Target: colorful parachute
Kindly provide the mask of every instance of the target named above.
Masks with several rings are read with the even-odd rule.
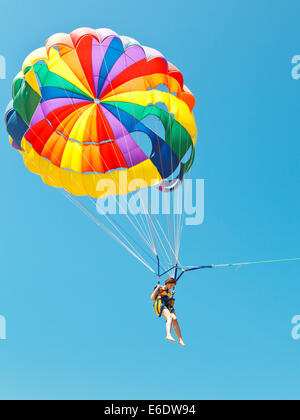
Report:
[[[134,221],[129,220],[134,235],[128,235],[127,229],[120,227],[119,221],[109,220],[109,228],[103,226],[103,217],[98,222],[88,209],[77,201],[79,195],[89,200],[128,196],[135,191],[139,194],[142,189],[156,185],[161,194],[171,196],[193,164],[197,130],[193,113],[195,98],[184,84],[183,77],[179,70],[165,59],[161,53],[151,48],[143,46],[133,39],[126,36],[119,36],[113,30],[81,28],[69,34],[56,34],[49,38],[45,46],[31,53],[25,60],[21,71],[15,78],[12,91],[13,99],[6,110],[5,121],[12,146],[22,154],[26,168],[40,176],[46,184],[58,188],[87,215],[149,268],[153,271],[153,262],[159,261],[158,275],[160,271],[160,250],[167,259],[162,268],[166,269],[173,265],[171,261],[174,257],[177,266],[182,226],[182,216],[169,216],[167,233],[163,230],[161,221],[151,214],[150,206],[143,203],[148,220],[139,220],[134,214]],[[146,250],[136,241],[135,234],[141,238]],[[151,263],[145,262],[150,250]]]
[[[182,213],[166,214],[167,229],[156,214],[151,214],[151,208],[140,193],[140,188],[160,184],[159,193],[179,201],[174,192],[192,166],[195,155],[194,149],[197,138],[197,130],[193,113],[195,98],[184,84],[183,77],[179,70],[164,58],[160,52],[140,44],[135,40],[126,36],[118,36],[113,30],[81,28],[69,34],[56,34],[47,41],[46,46],[31,53],[25,60],[21,71],[15,78],[12,91],[13,99],[7,107],[5,121],[12,145],[22,154],[25,164],[30,171],[40,175],[45,183],[51,186],[61,188],[65,196],[149,269],[160,277],[173,271],[177,280],[186,272],[202,269],[288,261],[299,261],[299,258],[194,267],[185,267],[179,263],[179,255],[183,221]],[[115,221],[105,214],[97,218],[86,205],[78,201],[77,196],[88,198],[93,204],[106,197],[128,196],[136,190],[145,210],[139,217],[133,212],[132,218],[121,209],[134,233],[128,234],[128,226],[121,226],[119,218]],[[143,146],[143,135],[150,141],[150,147],[146,151]],[[157,120],[163,125],[163,133],[157,128]],[[148,116],[154,117],[155,124],[149,122]],[[153,263],[159,265],[153,270]],[[106,188],[100,187],[103,181]]]
[[[136,179],[143,179],[148,187],[173,178],[172,186],[182,180],[193,164],[197,130],[192,110],[195,104],[195,98],[184,84],[182,74],[157,51],[148,47],[144,47],[132,38],[120,36],[108,29],[95,30],[82,28],[68,34],[57,34],[48,39],[46,46],[31,53],[24,62],[22,69],[13,82],[13,100],[8,107],[5,118],[12,145],[21,152],[26,166],[31,171],[40,175],[46,184],[63,188],[73,195],[80,196],[86,195],[97,198],[113,194],[125,194],[132,191],[128,186]],[[149,115],[154,116],[160,120],[165,130],[164,139],[152,128],[142,122]],[[147,134],[153,148],[147,155],[139,145],[139,133]],[[100,180],[112,180],[118,189],[98,189]],[[160,85],[167,86],[167,91],[159,90]],[[188,160],[183,161],[188,153]],[[139,188],[138,182],[134,188]]]

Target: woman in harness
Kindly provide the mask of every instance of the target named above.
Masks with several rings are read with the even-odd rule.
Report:
[[[155,313],[160,317],[164,317],[166,320],[166,325],[167,335],[166,339],[169,341],[176,342],[176,341],[172,336],[172,325],[178,338],[180,345],[185,347],[182,337],[180,328],[175,313],[174,305],[175,303],[174,295],[175,297],[175,293],[170,290],[176,286],[176,281],[174,278],[170,278],[165,282],[165,286],[158,285],[151,296],[151,300],[155,301],[154,306]]]

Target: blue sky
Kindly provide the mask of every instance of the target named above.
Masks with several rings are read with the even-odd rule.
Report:
[[[7,318],[7,341],[0,341],[0,399],[298,399],[300,394],[300,343],[291,339],[292,317],[300,313],[299,286],[300,263],[292,263],[200,272],[186,276],[177,290],[177,311],[188,347],[184,349],[164,341],[164,322],[155,318],[149,297],[156,279],[100,231],[58,192],[43,185],[40,179],[27,171],[19,156],[10,147],[2,120],[1,124],[2,156],[0,168],[2,192],[0,215],[1,286],[0,313]],[[182,259],[185,264],[221,263],[300,256],[299,237],[300,196],[299,191],[299,105],[300,81],[291,79],[292,57],[300,52],[299,27],[300,6],[298,1],[258,0],[213,0],[164,2],[153,0],[145,5],[138,1],[101,2],[85,0],[81,8],[77,2],[54,0],[41,6],[41,2],[16,0],[13,5],[7,2],[1,6],[0,52],[7,60],[7,80],[0,80],[1,108],[3,114],[10,97],[11,80],[20,69],[24,57],[55,32],[69,32],[80,26],[108,27],[134,38],[161,51],[183,72],[186,82],[197,98],[195,114],[199,128],[197,155],[191,176],[205,179],[205,223],[198,227],[187,227],[184,234]]]

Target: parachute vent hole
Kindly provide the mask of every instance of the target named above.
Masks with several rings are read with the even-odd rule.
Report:
[[[145,133],[137,131],[131,133],[131,136],[137,145],[145,154],[149,159],[152,156],[153,148],[151,140],[149,136]]]
[[[161,102],[157,102],[155,105],[156,107],[168,113],[169,113],[169,111],[165,103]]]
[[[181,165],[179,164],[176,168],[175,166],[171,169],[173,169],[173,172],[169,178],[166,179],[169,181],[171,181],[175,179],[180,176],[179,175],[181,170]]]
[[[155,90],[162,91],[160,92],[170,93],[170,91],[167,85],[163,84],[159,84],[161,85],[156,86]]]
[[[151,130],[158,136],[164,140],[165,140],[165,128],[163,124],[159,118],[155,115],[148,115],[147,117],[142,120],[142,122],[145,126]],[[150,110],[152,111],[153,109],[153,105],[149,105]]]
[[[181,162],[184,164],[188,163],[192,155],[192,147],[191,145],[182,159]]]

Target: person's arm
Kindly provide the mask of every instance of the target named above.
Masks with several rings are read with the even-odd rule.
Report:
[[[161,287],[159,284],[155,289],[151,296],[151,300],[154,301],[156,300],[158,294]]]

